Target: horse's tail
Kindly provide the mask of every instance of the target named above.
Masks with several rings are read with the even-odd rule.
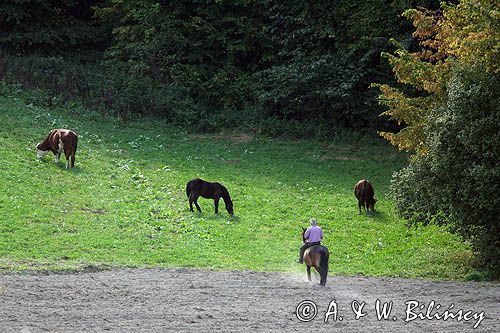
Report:
[[[320,270],[320,285],[325,286],[327,278],[329,262],[329,255],[328,250],[324,249],[320,254],[320,262],[319,266]]]
[[[189,185],[191,185],[191,181],[187,183],[186,188],[186,193],[188,198],[189,198],[191,190],[191,186]]]

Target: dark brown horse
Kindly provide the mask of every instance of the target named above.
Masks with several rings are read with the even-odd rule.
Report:
[[[307,272],[308,280],[311,281],[311,267],[314,267],[320,275],[320,285],[325,286],[327,278],[328,271],[329,251],[325,246],[321,245],[314,245],[307,248],[304,252],[304,262],[307,267]],[[303,242],[306,242],[304,235],[306,228],[302,228],[302,236]]]
[[[205,181],[201,179],[197,178],[188,182],[186,186],[186,193],[189,199],[190,212],[194,212],[192,204],[194,203],[198,211],[201,212],[201,209],[197,203],[197,199],[201,196],[205,198],[209,198],[214,199],[215,214],[218,214],[218,209],[219,199],[222,198],[225,203],[226,209],[230,215],[234,215],[233,208],[233,204],[228,191],[224,186],[219,183],[215,182],[214,183]]]
[[[374,189],[372,185],[368,180],[362,179],[355,184],[354,191],[355,197],[357,198],[358,202],[359,213],[361,214],[361,206],[367,212],[374,211],[375,204],[377,200],[374,196]]]

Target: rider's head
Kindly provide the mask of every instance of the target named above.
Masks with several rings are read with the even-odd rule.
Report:
[[[313,218],[310,220],[311,226],[316,226],[317,224],[317,222],[315,218]]]

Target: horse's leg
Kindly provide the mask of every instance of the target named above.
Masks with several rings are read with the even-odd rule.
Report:
[[[197,202],[198,197],[199,199],[199,194],[197,197],[196,195],[193,199],[193,201],[199,213],[200,211],[201,213],[201,209]]]
[[[359,214],[361,214],[362,213],[361,208],[361,201],[358,201]]]
[[[311,281],[311,267],[309,266],[307,266],[307,271],[308,281]]]
[[[214,200],[215,214],[218,214],[218,210],[219,202],[220,198],[219,197],[215,197]]]
[[[193,212],[194,212],[193,205],[192,206],[193,202],[193,196],[191,193],[189,196],[189,203],[190,211]]]

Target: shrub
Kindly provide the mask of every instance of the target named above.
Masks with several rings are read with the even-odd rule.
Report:
[[[473,247],[479,254],[483,264],[491,272],[493,277],[500,277],[500,144],[500,109],[500,80],[497,74],[487,74],[480,66],[469,69],[456,71],[448,86],[447,99],[444,106],[434,111],[426,130],[427,141],[429,145],[428,153],[414,157],[408,167],[395,174],[391,186],[395,197],[397,211],[412,224],[423,224],[434,223],[450,226],[452,232],[458,233],[465,239],[470,241]]]

